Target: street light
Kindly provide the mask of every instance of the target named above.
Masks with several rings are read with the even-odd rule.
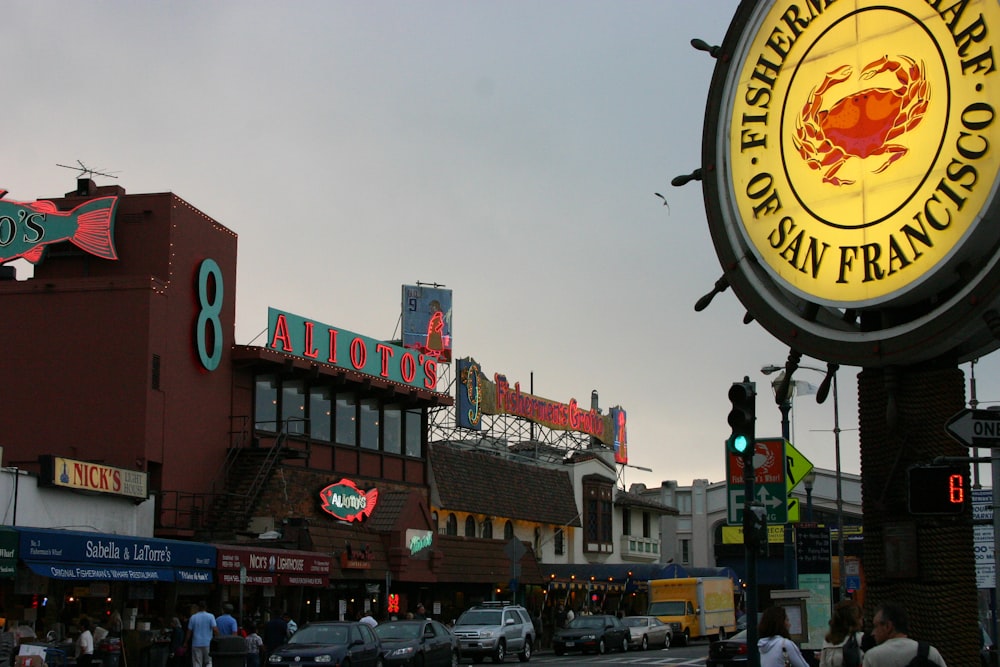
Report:
[[[817,403],[824,404],[832,382],[834,413],[835,459],[836,503],[836,510],[838,529],[838,546],[839,592],[840,600],[846,599],[846,585],[843,506],[840,442],[839,403],[837,379],[836,372],[839,368],[838,364],[829,363],[826,370],[808,366],[798,366],[794,368],[814,371],[826,375],[817,393]],[[770,365],[762,368],[761,372],[766,375],[785,370],[781,367]]]
[[[802,480],[806,494],[806,519],[809,523],[813,521],[813,516],[812,493],[816,477],[816,473],[811,469],[810,472],[805,475]]]

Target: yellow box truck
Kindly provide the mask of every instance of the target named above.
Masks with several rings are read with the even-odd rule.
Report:
[[[648,585],[650,601],[648,615],[655,616],[672,628],[673,640],[686,646],[690,639],[703,637],[724,638],[736,632],[736,613],[733,581],[727,577],[689,577],[683,578],[649,580]]]

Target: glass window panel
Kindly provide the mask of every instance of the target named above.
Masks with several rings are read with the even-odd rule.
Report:
[[[407,456],[418,457],[422,456],[422,436],[423,432],[422,423],[422,412],[419,410],[409,410],[404,413],[405,445],[405,452]]]
[[[277,420],[278,386],[276,375],[261,375],[256,378],[255,395],[255,408],[254,423],[256,429],[278,432]]]
[[[491,519],[487,519],[483,521],[482,532],[482,538],[493,538],[493,525]]]
[[[337,444],[352,445],[357,445],[357,396],[352,393],[337,393],[336,398],[335,429],[335,436]]]
[[[466,519],[465,526],[465,537],[476,537],[476,523],[475,519],[472,515],[468,515]]]
[[[366,398],[359,402],[360,409],[359,413],[360,429],[359,428],[361,448],[378,450],[380,445],[379,438],[379,410],[378,399],[370,398]]]
[[[386,453],[397,454],[402,454],[403,424],[403,414],[398,404],[389,404],[384,406],[382,414],[383,428],[383,449]]]
[[[332,403],[330,388],[324,387],[312,387],[309,391],[309,428],[310,435],[313,439],[330,442],[332,433],[331,425]]]
[[[282,421],[288,434],[301,434],[305,432],[305,404],[306,400],[304,383],[300,381],[289,381],[282,384],[281,415]]]

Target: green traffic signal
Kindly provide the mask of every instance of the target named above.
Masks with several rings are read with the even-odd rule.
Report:
[[[728,395],[731,405],[731,409],[727,417],[727,421],[733,430],[727,442],[727,448],[730,452],[745,457],[753,454],[753,444],[755,440],[755,401],[756,395],[755,384],[745,377],[743,382],[734,382],[730,388]]]

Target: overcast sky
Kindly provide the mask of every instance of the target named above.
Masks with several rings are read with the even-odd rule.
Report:
[[[704,106],[714,60],[688,43],[693,37],[720,44],[736,4],[734,0],[426,2],[60,2],[31,0],[6,2],[0,37],[6,137],[0,185],[19,201],[62,195],[74,186],[76,173],[56,166],[81,160],[92,168],[116,173],[118,180],[96,177],[98,184],[120,184],[128,193],[173,192],[239,234],[236,342],[262,344],[268,305],[375,338],[398,337],[401,285],[434,281],[453,289],[455,356],[474,356],[487,374],[504,373],[547,399],[586,403],[595,388],[603,408],[621,404],[628,412],[631,463],[654,470],[625,469],[624,482],[723,480],[728,386],[746,375],[760,384],[758,435],[780,435],[779,415],[760,367],[784,362],[788,349],[756,324],[742,325],[744,309],[728,291],[701,314],[692,307],[722,274],[708,232],[699,183],[673,189],[670,179],[698,167]],[[833,400],[819,407],[810,395],[795,400],[794,443],[816,466],[833,468]],[[839,376],[844,471],[859,472],[855,368],[844,368]],[[976,365],[980,401],[1000,402],[997,356],[993,354]],[[818,384],[822,375],[802,370],[797,377]]]

